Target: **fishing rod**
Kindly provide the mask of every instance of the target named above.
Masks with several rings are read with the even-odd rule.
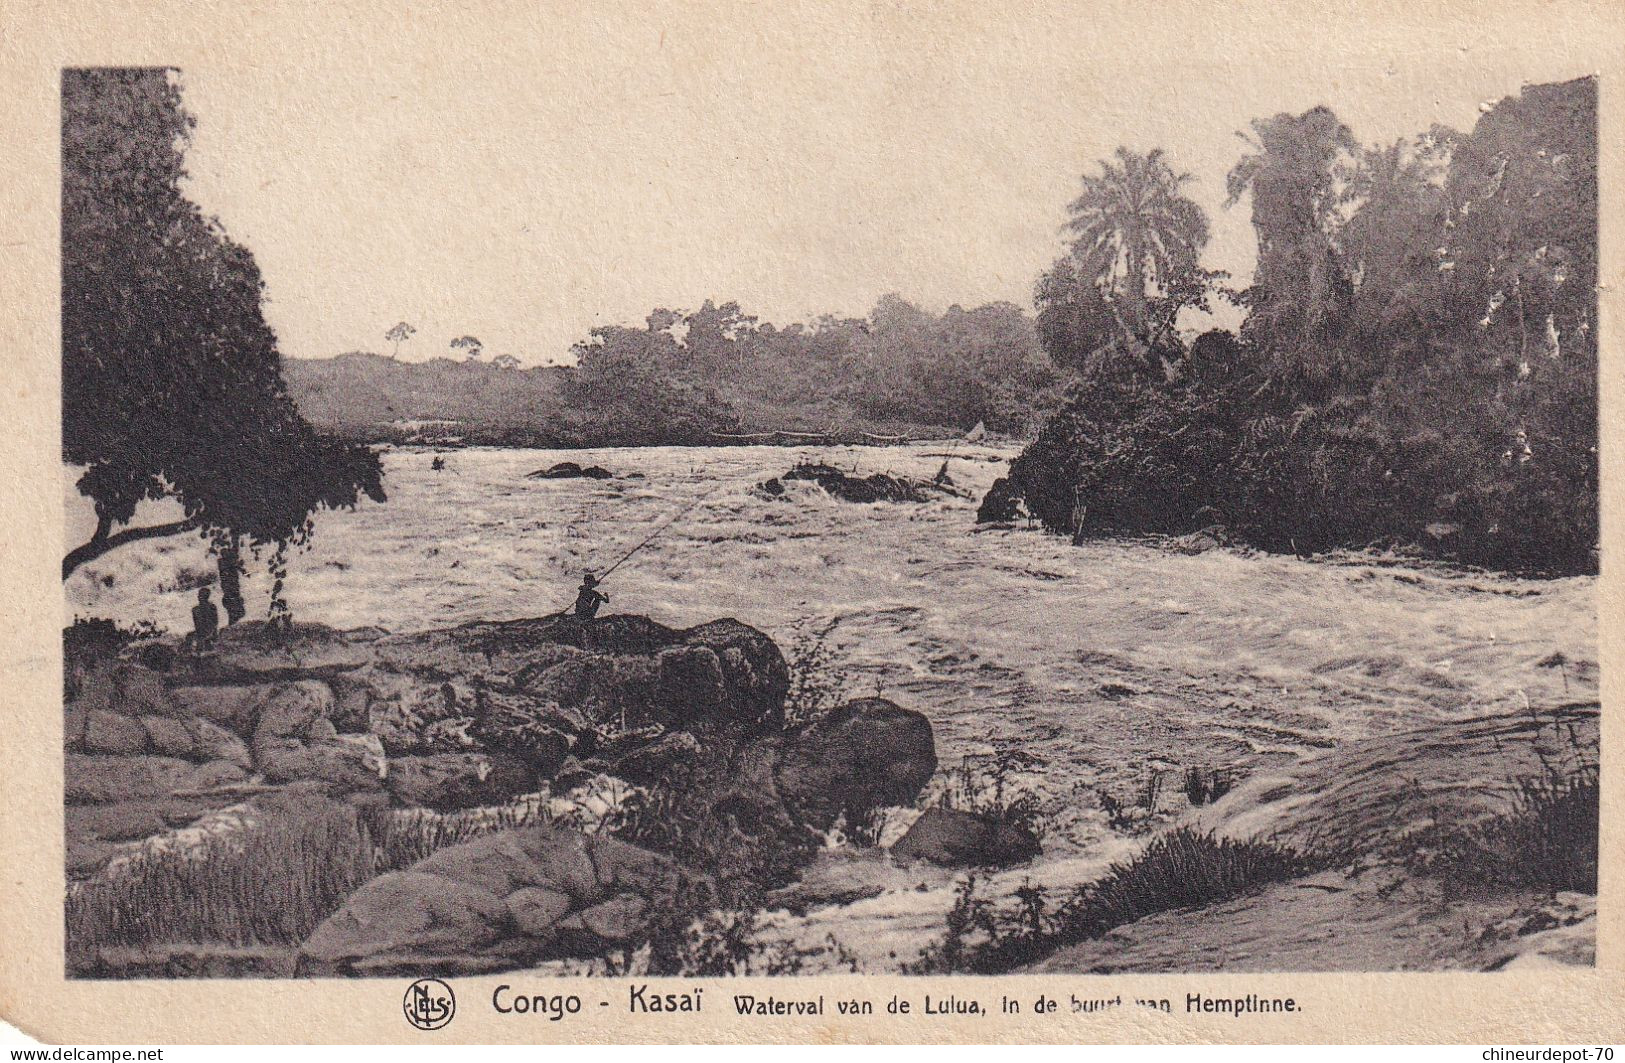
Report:
[[[679,519],[702,503],[714,493],[719,485],[714,485],[705,494],[693,500],[662,523],[645,538],[629,550],[597,579],[600,583],[634,555],[660,535]]]

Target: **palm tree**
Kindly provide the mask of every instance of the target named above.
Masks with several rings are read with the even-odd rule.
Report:
[[[1317,377],[1330,369],[1332,340],[1349,300],[1351,286],[1333,241],[1347,193],[1341,184],[1349,160],[1356,156],[1360,146],[1347,126],[1323,105],[1296,115],[1284,113],[1251,122],[1252,135],[1242,137],[1254,150],[1237,162],[1227,177],[1227,208],[1235,205],[1244,194],[1252,194],[1251,214],[1259,246],[1246,333]]]
[[[1147,292],[1166,294],[1172,283],[1195,272],[1200,253],[1209,236],[1207,220],[1201,208],[1179,190],[1192,176],[1171,170],[1160,148],[1141,155],[1119,146],[1113,160],[1101,160],[1099,173],[1082,177],[1083,192],[1068,206],[1069,218],[1063,230],[1074,234],[1069,251],[1083,277],[1119,298],[1127,310],[1126,329],[1142,340],[1152,332]]]

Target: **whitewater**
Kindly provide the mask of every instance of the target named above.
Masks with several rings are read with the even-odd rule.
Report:
[[[566,608],[584,571],[602,571],[683,507],[697,503],[609,578],[610,611],[641,613],[677,628],[731,616],[771,634],[787,652],[827,629],[828,677],[848,697],[880,695],[930,717],[944,769],[998,752],[1015,758],[1014,786],[1035,796],[1044,813],[1044,854],[1030,865],[991,875],[991,888],[1008,892],[1025,881],[1060,888],[1085,880],[1144,841],[1112,829],[1100,797],[1177,812],[1179,773],[1188,768],[1221,769],[1243,779],[1321,756],[1359,740],[1404,733],[1420,725],[1597,697],[1596,579],[1525,580],[1355,555],[1315,560],[1217,549],[1189,556],[1157,541],[1071,542],[1024,526],[977,527],[976,501],[1006,468],[1014,447],[932,444],[891,447],[646,448],[563,451],[470,448],[440,453],[399,448],[383,454],[389,502],[319,515],[309,547],[290,555],[286,597],[296,619],[346,628],[372,626],[398,632],[547,614]],[[831,845],[770,925],[804,943],[834,939],[866,969],[896,969],[941,929],[957,876],[941,868],[895,865],[885,853]],[[214,570],[200,539],[178,537],[130,544],[85,565],[66,582],[67,617],[107,617],[185,631],[196,589]],[[859,475],[879,473],[930,479],[942,464],[968,497],[945,496],[927,503],[848,504],[800,482],[776,498],[752,489],[801,461],[823,461]],[[561,460],[605,466],[615,479],[527,479]],[[84,541],[94,521],[66,471],[70,540]],[[270,579],[252,563],[245,587],[251,616],[265,615]],[[918,811],[900,810],[886,822],[885,840],[895,839]],[[139,521],[166,519],[164,508],[150,505]]]

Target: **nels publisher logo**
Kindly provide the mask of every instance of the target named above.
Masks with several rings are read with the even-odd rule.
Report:
[[[423,978],[408,986],[403,1002],[404,1013],[410,1024],[421,1030],[434,1030],[445,1026],[450,1022],[455,1012],[455,998],[450,986],[441,980],[433,978]]]

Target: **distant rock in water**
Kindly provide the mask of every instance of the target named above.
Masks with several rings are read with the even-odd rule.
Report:
[[[947,867],[1003,867],[1027,861],[1041,854],[1041,844],[1031,830],[1022,824],[964,811],[937,807],[925,811],[891,849],[894,857],[904,859],[922,859]]]
[[[1231,545],[1231,537],[1226,526],[1215,524],[1173,539],[1170,543],[1174,549],[1183,554],[1194,555],[1205,553],[1211,550]]]
[[[608,470],[596,465],[582,466],[572,461],[562,461],[545,470],[537,470],[526,475],[530,479],[567,479],[584,478],[602,480],[614,478],[614,474]]]
[[[856,503],[895,502],[924,502],[939,494],[952,492],[939,485],[883,474],[874,474],[862,477],[847,473],[833,466],[820,463],[799,464],[782,476],[765,482],[755,489],[760,494],[772,497],[784,495],[784,481],[807,481],[815,483],[827,493],[842,500]]]

